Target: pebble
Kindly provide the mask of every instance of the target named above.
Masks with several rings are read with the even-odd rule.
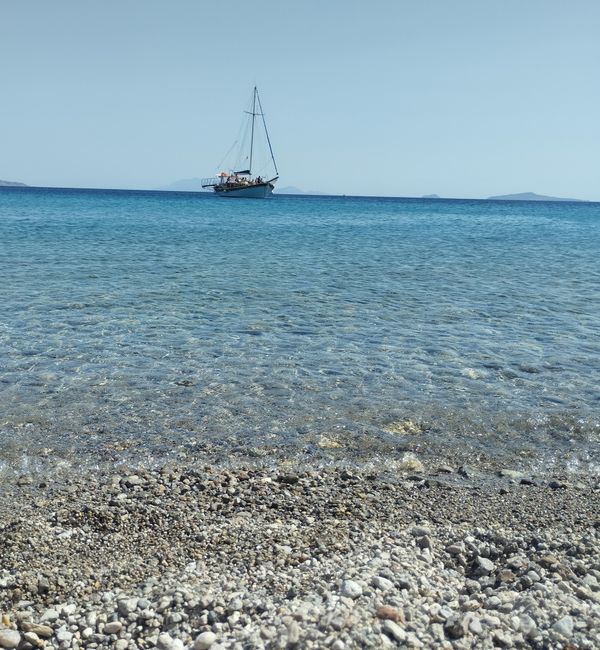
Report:
[[[217,639],[216,635],[210,631],[206,631],[198,635],[195,640],[193,646],[193,650],[207,650],[213,646]]]
[[[300,629],[296,621],[292,620],[287,626],[288,638],[288,645],[295,645],[299,643],[300,637]]]
[[[15,630],[7,629],[0,629],[0,648],[9,649],[17,648],[21,641],[21,636],[19,632]]]
[[[387,619],[383,621],[382,627],[383,631],[393,638],[393,639],[399,643],[405,642],[407,636],[405,631],[402,627],[392,620]]]
[[[129,613],[135,612],[138,606],[139,599],[135,598],[126,599],[118,601],[118,610],[121,615],[127,617]]]
[[[40,619],[41,622],[53,622],[59,619],[59,612],[54,609],[47,609],[43,614]]]
[[[514,480],[519,480],[524,476],[522,472],[516,470],[506,469],[501,469],[498,473],[500,477],[508,478]]]
[[[445,549],[448,554],[455,556],[459,555],[465,551],[464,546],[460,544],[452,544],[448,546]]]
[[[120,621],[113,621],[105,624],[103,631],[105,635],[119,634],[123,626]]]
[[[554,631],[567,638],[571,637],[573,633],[575,622],[574,624],[574,619],[570,616],[564,616],[553,624],[552,628]]]
[[[557,489],[566,489],[568,488],[568,484],[566,482],[557,480],[553,480],[548,483],[549,487],[556,490]]]
[[[395,622],[404,622],[405,618],[402,610],[386,605],[381,606],[377,607],[376,614],[378,618],[391,620]]]
[[[495,569],[495,564],[489,559],[484,557],[478,556],[476,559],[477,565],[480,572],[485,575],[492,573]]]
[[[36,634],[39,638],[47,639],[53,636],[54,632],[53,628],[49,626],[35,623],[32,623],[28,621],[24,621],[21,626],[24,631],[30,632]]]
[[[50,483],[51,507],[41,502],[43,494],[13,493],[8,509],[0,491],[0,509],[6,532],[0,539],[0,610],[4,612],[0,634],[13,636],[23,650],[45,644],[49,650],[114,648],[118,650],[239,650],[264,647],[296,649],[382,647],[451,648],[488,647],[596,647],[600,565],[599,501],[596,489],[552,491],[546,485],[513,486],[499,497],[495,477],[488,487],[477,478],[467,482],[450,475],[442,482],[408,482],[405,475],[389,483],[357,470],[231,469],[206,467],[189,470],[173,466],[168,470],[129,469],[101,481],[91,472],[83,482],[72,472],[67,489]]]
[[[520,622],[519,629],[525,638],[532,638],[535,634],[537,630],[537,625],[535,621],[532,617],[527,614],[522,614],[519,619]]]
[[[372,579],[371,583],[374,587],[383,591],[387,591],[393,589],[394,583],[386,578],[381,576],[376,576]]]
[[[173,648],[175,639],[171,637],[167,632],[160,634],[156,642],[156,646],[161,650],[174,650]]]
[[[474,617],[469,620],[468,628],[471,633],[475,635],[481,635],[483,632],[483,630],[480,619],[476,617]]]
[[[356,582],[352,580],[344,580],[342,584],[341,591],[341,595],[349,598],[355,599],[361,596],[363,592],[362,587]]]

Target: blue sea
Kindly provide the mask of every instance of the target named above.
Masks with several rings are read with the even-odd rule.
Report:
[[[392,469],[418,458],[428,470],[447,463],[516,468],[541,473],[553,468],[598,473],[600,465],[600,203],[431,200],[359,197],[276,196],[269,200],[225,199],[205,194],[156,192],[8,188],[0,190],[0,473],[39,471],[51,466],[83,471],[94,467],[162,463],[168,461],[315,465],[347,463]]]

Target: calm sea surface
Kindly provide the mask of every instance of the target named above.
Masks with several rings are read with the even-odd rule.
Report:
[[[541,469],[555,465],[597,472],[600,460],[600,204],[279,196],[265,202],[180,193],[17,189],[0,190],[0,470],[21,471],[47,464],[86,467],[118,462],[160,463],[168,458],[327,462],[394,463],[411,451],[429,467],[447,460]]]

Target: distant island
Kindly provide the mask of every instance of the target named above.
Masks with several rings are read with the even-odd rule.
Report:
[[[427,194],[429,195],[424,195],[420,198],[427,199],[438,199],[442,198],[438,195],[436,194]]]
[[[311,191],[305,191],[295,186],[286,186],[279,188],[275,187],[274,193],[279,194],[287,194],[298,195],[302,194],[307,195],[321,195],[321,192]]]
[[[27,187],[27,185],[23,183],[17,182],[8,181],[0,180],[0,187]]]
[[[524,193],[494,196],[489,197],[488,200],[502,200],[525,201],[581,201],[579,199],[556,197],[541,195],[531,192],[526,192]]]

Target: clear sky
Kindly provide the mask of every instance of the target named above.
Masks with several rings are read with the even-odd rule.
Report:
[[[153,189],[183,178],[211,176],[235,139],[253,84],[259,87],[281,176],[280,185],[337,194],[412,196],[434,193],[447,197],[477,197],[526,191],[600,201],[600,0],[591,0],[163,0],[0,0],[0,178],[34,185]]]

